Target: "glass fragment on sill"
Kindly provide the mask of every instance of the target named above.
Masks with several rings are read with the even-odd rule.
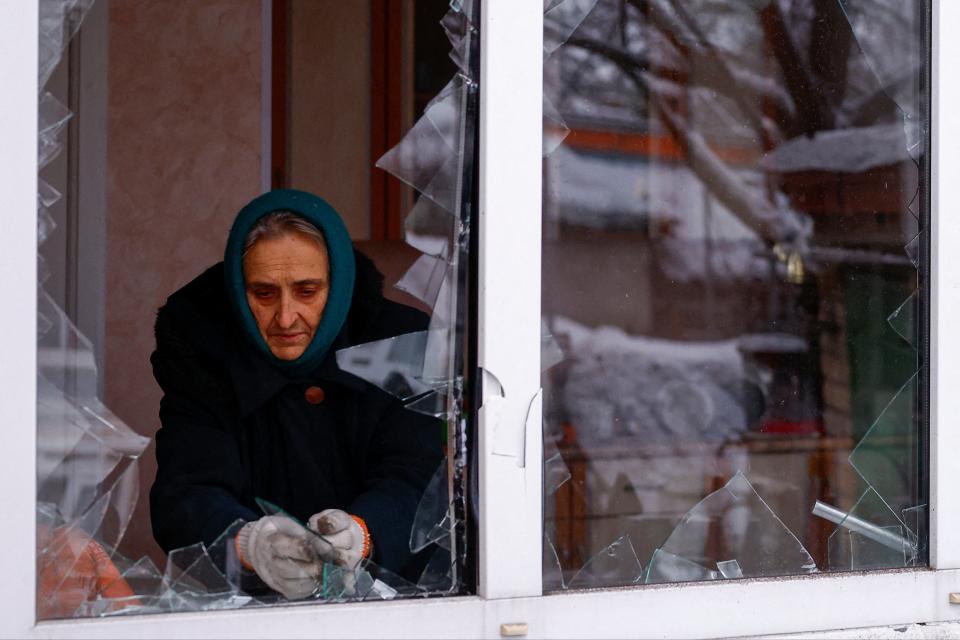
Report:
[[[929,516],[927,505],[920,505],[902,510],[901,520],[905,525],[905,535],[911,544],[907,549],[907,566],[921,566],[927,562],[927,551],[929,536],[928,528]]]
[[[899,389],[851,453],[848,459],[856,471],[896,517],[904,510],[916,506],[917,501],[912,491],[913,485],[911,479],[920,445],[917,433],[914,407],[919,395],[919,372],[917,372]]]
[[[687,566],[674,560],[674,556],[700,567],[712,575],[716,566],[716,575],[722,575],[717,563],[736,561],[744,577],[781,576],[816,572],[817,568],[811,556],[796,537],[766,504],[743,474],[739,471],[724,487],[707,496],[683,516],[670,535],[657,551],[670,554],[652,559],[647,582],[656,582],[660,576],[683,572],[654,566],[661,562]]]
[[[813,513],[838,525],[828,539],[827,549],[829,569],[834,570],[861,570],[883,568],[897,568],[907,566],[909,561],[917,557],[916,539],[905,527],[900,516],[894,513],[877,492],[869,487],[860,497],[849,513],[818,501],[814,507]]]
[[[735,579],[743,577],[743,573],[737,560],[729,560],[725,561],[721,561],[717,562],[717,568],[722,577],[726,579]]]
[[[600,551],[587,561],[584,565],[571,579],[566,588],[573,589],[582,589],[602,587],[627,586],[641,583],[644,577],[643,568],[631,542],[629,534],[625,534]]]
[[[454,559],[450,550],[438,546],[434,552],[417,582],[417,587],[426,592],[450,592],[454,589],[453,574]]]
[[[340,368],[376,386],[401,400],[406,400],[444,386],[449,381],[429,379],[424,372],[424,360],[428,345],[432,340],[439,344],[448,344],[449,331],[443,329],[433,331],[419,331],[345,348],[336,352],[337,363]]]
[[[919,308],[919,297],[918,292],[914,292],[888,317],[887,321],[889,325],[895,332],[915,349],[917,348],[917,320]]]
[[[709,569],[688,559],[658,548],[654,551],[649,564],[644,583],[650,584],[717,580],[722,577],[719,571]]]
[[[546,57],[552,54],[568,40],[597,4],[598,0],[562,0],[550,4],[544,3],[544,56]]]
[[[450,547],[450,542],[449,538],[454,524],[451,517],[452,507],[449,497],[448,476],[448,464],[445,458],[439,466],[424,490],[416,511],[410,533],[409,546],[411,552],[416,553],[424,549],[430,545],[435,544],[449,551]]]

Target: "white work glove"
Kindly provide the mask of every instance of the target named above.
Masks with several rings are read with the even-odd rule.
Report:
[[[312,516],[309,520],[309,527],[322,535],[324,539],[315,537],[312,542],[314,549],[322,559],[352,571],[357,567],[361,559],[369,555],[371,550],[370,538],[362,519],[356,518],[339,509],[328,509]]]
[[[267,516],[243,526],[237,536],[236,545],[242,563],[252,568],[266,584],[290,600],[301,599],[311,595],[317,588],[322,575],[322,562],[312,544],[312,539],[316,538],[295,521],[284,516]]]

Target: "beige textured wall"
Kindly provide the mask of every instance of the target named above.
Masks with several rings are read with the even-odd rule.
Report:
[[[154,346],[153,327],[155,312],[167,296],[221,257],[229,224],[238,209],[260,191],[261,0],[110,0],[109,39],[107,274],[105,372],[107,405],[143,435],[152,436],[158,427],[159,390],[153,378],[148,358]],[[141,466],[142,497],[123,550],[134,556],[147,552],[162,559],[150,532],[146,495],[156,470],[152,445]]]
[[[371,62],[370,3],[353,0],[295,0],[291,5],[291,40],[289,138],[288,174],[291,186],[313,192],[328,200],[342,215],[353,238],[360,241],[369,238],[370,172],[373,161],[370,157],[370,66]]]

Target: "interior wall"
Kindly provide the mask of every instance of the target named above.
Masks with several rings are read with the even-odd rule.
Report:
[[[370,156],[371,80],[371,19],[369,2],[333,0],[293,0],[290,4],[290,60],[288,80],[290,86],[288,124],[288,175],[291,187],[313,192],[327,200],[341,214],[354,241],[370,239],[370,173],[373,160]]]
[[[155,0],[109,0],[108,97],[105,400],[107,405],[141,434],[152,437],[159,426],[158,410],[161,393],[152,376],[149,357],[154,347],[153,327],[156,310],[170,294],[221,258],[228,229],[237,211],[259,192],[261,164],[261,0],[193,0],[184,3]],[[141,498],[122,551],[135,557],[148,551],[156,559],[163,559],[150,531],[147,494],[156,471],[152,444],[141,463]]]

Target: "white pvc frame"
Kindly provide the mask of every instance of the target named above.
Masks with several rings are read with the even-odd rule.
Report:
[[[538,0],[484,0],[483,7],[481,151],[480,362],[486,371],[484,411],[479,422],[481,476],[480,595],[475,597],[143,616],[119,619],[35,623],[36,302],[37,0],[0,1],[0,197],[5,243],[0,255],[3,309],[0,315],[0,448],[0,484],[4,493],[0,543],[3,554],[1,637],[460,637],[498,637],[502,623],[528,623],[530,637],[689,637],[754,635],[960,619],[960,606],[948,604],[948,593],[960,591],[960,505],[949,489],[960,485],[960,431],[953,424],[960,413],[960,302],[960,261],[952,261],[947,248],[960,246],[960,219],[943,213],[960,208],[960,125],[952,115],[960,111],[960,78],[950,77],[946,62],[960,59],[960,2],[933,0],[933,75],[931,363],[931,569],[731,581],[541,595],[540,539],[541,461],[538,430],[524,427],[537,422],[539,319],[541,65],[542,3]],[[517,456],[505,455],[498,442],[520,443]]]

